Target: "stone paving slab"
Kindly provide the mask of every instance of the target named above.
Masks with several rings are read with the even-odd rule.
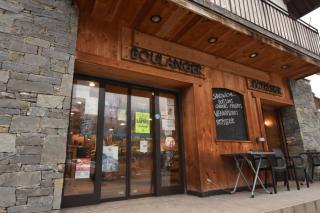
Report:
[[[281,213],[288,212],[303,213],[316,212],[320,212],[320,206],[316,204],[320,202],[320,183],[311,184],[310,189],[303,186],[300,191],[297,190],[292,182],[291,187],[291,191],[286,191],[281,186],[278,194],[265,194],[259,190],[254,199],[250,198],[250,193],[246,192],[236,193],[232,195],[225,195],[213,196],[201,198],[187,194],[158,197],[153,197],[121,201],[111,202],[107,202],[96,205],[65,209],[62,210],[63,213],[125,213],[129,212],[132,213],[205,213],[257,213],[268,212],[273,213],[277,212]],[[297,212],[298,208],[301,210]]]

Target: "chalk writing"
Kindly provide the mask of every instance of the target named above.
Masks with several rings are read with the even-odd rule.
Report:
[[[217,132],[217,140],[247,140],[247,130],[244,110],[243,103],[243,99],[242,95],[227,89],[213,89],[213,95],[214,113]]]

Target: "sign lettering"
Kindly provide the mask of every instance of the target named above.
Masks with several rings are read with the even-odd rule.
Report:
[[[132,47],[130,55],[130,59],[144,63],[146,63],[157,66],[162,68],[169,69],[173,71],[184,72],[182,73],[193,75],[199,77],[204,77],[203,73],[202,72],[202,66],[199,64],[180,59],[169,56],[166,56],[160,53],[155,52],[148,50],[136,47]]]
[[[283,95],[281,87],[270,84],[270,83],[258,80],[248,80],[248,87],[254,90],[260,91],[276,95],[281,96]]]

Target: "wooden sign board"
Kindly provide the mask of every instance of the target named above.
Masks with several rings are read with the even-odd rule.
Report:
[[[248,88],[252,90],[256,90],[257,91],[266,93],[278,96],[283,96],[283,92],[281,87],[271,84],[267,82],[262,81],[253,79],[247,79],[248,84]]]

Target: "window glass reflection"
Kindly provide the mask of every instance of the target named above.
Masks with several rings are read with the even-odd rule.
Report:
[[[96,158],[96,149],[97,127],[98,106],[99,86],[97,82],[86,81],[82,80],[75,80],[73,87],[73,94],[71,103],[71,107],[67,153],[67,157],[65,177],[64,195],[72,195],[89,194],[94,192],[94,181]]]
[[[161,93],[159,97],[159,106],[161,118],[160,123],[160,145],[161,167],[161,186],[166,187],[178,185],[180,184],[180,163],[179,146],[178,127],[176,115],[177,111],[176,99],[174,95],[169,94]]]
[[[102,179],[101,198],[111,198],[124,197],[126,192],[126,166],[127,140],[127,96],[128,88],[123,87],[108,85],[106,88],[105,99],[104,122],[104,138],[103,142],[102,165]]]

